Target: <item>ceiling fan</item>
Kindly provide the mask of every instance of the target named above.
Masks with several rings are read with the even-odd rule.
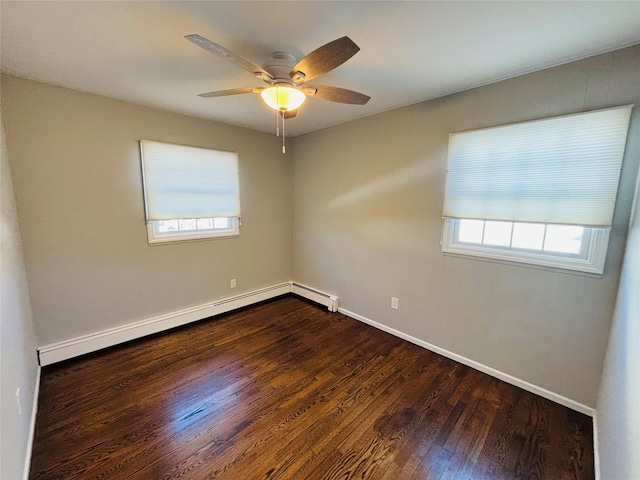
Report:
[[[266,87],[246,87],[203,93],[198,96],[207,98],[249,93],[259,94],[268,106],[277,111],[282,119],[283,137],[283,154],[284,152],[284,119],[295,117],[298,109],[304,102],[307,96],[344,104],[365,105],[371,97],[361,93],[338,87],[318,85],[307,85],[307,82],[327,73],[341,65],[361,49],[347,36],[341,37],[318,48],[297,62],[294,56],[285,52],[274,52],[269,60],[264,63],[262,67],[197,34],[192,34],[184,37],[199,47],[234,63],[268,84]]]

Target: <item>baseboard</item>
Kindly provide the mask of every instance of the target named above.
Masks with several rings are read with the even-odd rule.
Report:
[[[30,417],[29,435],[27,445],[27,449],[23,471],[23,480],[28,480],[30,472],[30,465],[34,441],[35,435],[36,420],[38,408],[38,403],[40,383],[41,373],[41,367],[37,366],[36,380],[34,394],[32,401],[31,418]]]
[[[332,312],[336,312],[338,309],[338,297],[299,283],[291,281],[290,283],[291,287],[291,292],[325,306]]]
[[[291,292],[291,284],[287,282],[205,304],[188,308],[86,335],[47,345],[38,348],[39,359],[41,367],[113,346],[193,322],[241,308]]]
[[[39,362],[41,366],[45,366],[143,337],[234,310],[289,293],[293,293],[325,306],[332,312],[337,311],[338,297],[295,282],[290,281],[235,296],[165,314],[147,319],[77,337],[38,348]]]
[[[593,441],[594,463],[594,470],[595,480],[599,480],[601,477],[600,464],[599,447],[598,426],[597,415],[597,411],[594,411],[593,420]]]
[[[444,349],[392,328],[363,316],[340,307],[337,310],[345,315],[362,322],[431,351],[482,372],[513,385],[586,415],[593,417],[595,412],[593,408],[587,406],[568,398],[550,391],[498,370]]]

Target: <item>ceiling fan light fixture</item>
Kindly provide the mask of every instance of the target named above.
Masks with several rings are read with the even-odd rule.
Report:
[[[277,84],[261,91],[261,96],[267,105],[274,110],[284,112],[294,110],[301,106],[305,102],[306,96],[303,92],[286,84]]]
[[[359,47],[347,36],[341,37],[318,48],[297,62],[294,56],[285,52],[274,52],[268,64],[260,67],[252,62],[209,40],[196,34],[192,34],[184,37],[203,49],[237,65],[271,86],[260,88],[237,88],[200,94],[201,97],[216,97],[249,93],[260,93],[264,102],[272,109],[276,111],[276,135],[280,137],[280,125],[282,129],[282,152],[285,153],[285,119],[295,117],[298,109],[304,102],[307,96],[344,104],[363,105],[371,98],[366,95],[342,88],[327,86],[307,86],[305,83],[329,72],[341,65],[359,51]]]

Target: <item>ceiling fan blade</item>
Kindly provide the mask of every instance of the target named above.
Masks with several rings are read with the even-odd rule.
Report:
[[[273,76],[268,72],[262,68],[256,65],[252,62],[209,40],[196,34],[192,34],[185,36],[185,38],[198,46],[220,57],[232,62],[261,79],[268,82],[274,80]]]
[[[286,119],[293,118],[297,115],[297,109],[295,110],[286,111],[284,114],[284,118]]]
[[[252,87],[246,88],[240,88],[224,90],[211,92],[200,94],[198,96],[206,98],[226,96],[233,95],[251,93],[260,93],[264,88],[260,87],[256,88]]]
[[[304,86],[302,89],[305,94],[312,97],[339,103],[358,105],[364,105],[369,101],[370,97],[364,94],[350,90],[337,87],[312,85],[314,86]]]
[[[297,84],[305,82],[327,73],[340,65],[357,53],[360,49],[349,37],[345,36],[326,44],[313,51],[297,63],[290,72],[291,79]]]

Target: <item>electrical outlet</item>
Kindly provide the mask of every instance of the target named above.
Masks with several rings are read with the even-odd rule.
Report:
[[[18,410],[19,415],[22,415],[22,408],[21,401],[20,388],[18,387],[16,391],[16,398]]]
[[[398,298],[394,297],[392,297],[391,300],[391,308],[397,310],[399,307],[399,302]]]
[[[236,288],[236,279],[231,279],[230,282],[230,288]]]

